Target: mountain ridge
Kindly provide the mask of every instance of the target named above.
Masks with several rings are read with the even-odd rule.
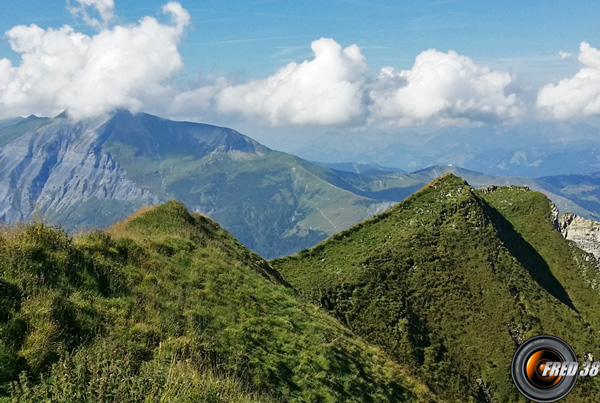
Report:
[[[177,199],[182,200],[191,209],[209,214],[235,233],[245,244],[269,257],[283,254],[312,245],[338,229],[344,228],[389,206],[391,201],[381,197],[377,200],[361,196],[352,183],[334,189],[328,180],[336,176],[336,171],[314,166],[296,157],[270,149],[232,129],[189,122],[174,122],[144,113],[134,115],[127,111],[118,111],[107,118],[73,122],[65,115],[55,118],[24,118],[5,121],[0,125],[0,141],[6,143],[0,150],[0,180],[5,191],[0,200],[0,214],[5,222],[26,220],[35,213],[46,217],[49,222],[61,224],[69,229],[99,226],[104,227],[142,206]],[[352,177],[361,186],[367,186],[371,178]]]
[[[586,253],[567,240],[555,229],[553,206],[545,196],[522,187],[493,187],[475,190],[462,179],[446,174],[387,211],[331,237],[314,247],[289,257],[273,260],[272,264],[300,294],[327,310],[360,336],[381,346],[392,358],[409,366],[421,368],[417,375],[435,392],[451,401],[519,401],[520,397],[510,378],[510,364],[515,348],[529,337],[541,334],[552,334],[567,340],[581,357],[594,352],[600,341],[592,329],[600,328],[600,301],[596,285],[600,275]],[[594,386],[588,383],[575,391],[570,401],[585,401],[585,397],[599,392]]]
[[[443,402],[405,368],[392,361],[377,348],[364,342],[315,306],[300,300],[263,259],[243,246],[215,222],[197,213],[190,213],[181,202],[172,201],[158,206],[146,207],[106,231],[98,230],[72,238],[59,229],[39,223],[3,229],[0,236],[0,400],[36,401],[199,401],[252,402],[365,401]]]
[[[343,164],[336,169],[273,150],[232,129],[191,122],[176,122],[144,113],[134,114],[120,109],[107,117],[76,122],[71,120],[66,112],[54,118],[27,117],[0,121],[0,220],[8,223],[41,217],[70,231],[98,227],[105,228],[145,205],[152,205],[174,199],[183,201],[191,210],[203,212],[221,223],[246,245],[268,258],[286,255],[311,246],[332,235],[386,209],[405,198],[444,172],[453,172],[477,187],[489,185],[525,185],[548,194],[561,211],[569,211],[586,218],[598,219],[600,212],[594,191],[598,187],[593,176],[570,178],[542,178],[538,180],[488,175],[449,165],[436,166],[405,174],[372,164]]]
[[[551,334],[565,339],[580,357],[595,356],[600,340],[595,329],[600,329],[600,274],[590,256],[556,231],[556,208],[544,195],[522,186],[474,188],[463,179],[447,172],[388,210],[336,234],[312,248],[268,262],[245,247],[217,223],[175,201],[145,207],[104,231],[92,231],[71,239],[63,231],[40,224],[4,229],[0,236],[0,310],[0,394],[10,391],[23,401],[34,401],[46,395],[63,401],[67,393],[83,393],[103,401],[105,390],[124,401],[135,395],[206,399],[212,391],[227,401],[468,401],[485,403],[523,401],[510,378],[510,363],[515,349],[532,335]],[[597,383],[581,380],[565,401],[583,402],[600,393]],[[185,387],[165,383],[165,371],[175,375],[171,382]],[[101,379],[115,379],[98,388]],[[102,361],[102,371],[93,366]]]

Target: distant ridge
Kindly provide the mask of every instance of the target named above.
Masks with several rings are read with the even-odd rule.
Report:
[[[75,121],[67,118],[68,110],[53,118],[19,118],[0,121],[0,220],[9,223],[27,220],[34,216],[43,216],[47,222],[58,224],[69,230],[108,226],[144,205],[152,205],[174,199],[180,200],[193,211],[203,212],[216,220],[233,233],[246,245],[266,257],[282,256],[312,245],[332,234],[385,209],[410,193],[416,182],[403,175],[386,173],[386,177],[342,172],[315,165],[291,155],[275,151],[232,129],[205,124],[172,121],[144,113],[133,114],[125,110],[118,110],[106,117]]]
[[[390,173],[400,173],[404,174],[407,172],[399,168],[389,167],[379,165],[374,163],[366,162],[340,162],[336,163],[314,162],[313,163],[321,166],[334,169],[340,171],[350,172],[358,174],[367,174]]]

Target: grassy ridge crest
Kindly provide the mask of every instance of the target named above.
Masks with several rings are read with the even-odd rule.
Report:
[[[141,211],[106,231],[94,231],[71,239],[60,229],[41,224],[4,228],[0,239],[0,399],[23,401],[226,401],[230,402],[261,401],[335,402],[342,401],[394,401],[419,402],[441,401],[403,367],[389,359],[381,350],[366,343],[314,305],[299,300],[296,294],[264,260],[244,247],[218,225],[200,214],[190,214],[180,202],[170,202]]]
[[[447,174],[433,181],[415,194],[384,213],[338,234],[313,248],[292,256],[272,261],[273,265],[302,296],[326,309],[364,339],[380,346],[395,360],[417,370],[417,375],[439,395],[451,401],[510,402],[522,399],[510,380],[510,364],[514,351],[526,338],[547,333],[563,338],[572,345],[579,357],[592,352],[596,357],[600,342],[596,332],[600,303],[597,287],[598,271],[583,258],[583,253],[554,230],[550,203],[545,196],[519,187],[499,188],[492,192],[476,191],[460,178]],[[582,381],[569,397],[570,401],[581,401],[600,392],[594,383]]]

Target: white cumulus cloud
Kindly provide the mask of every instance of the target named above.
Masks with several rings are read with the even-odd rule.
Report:
[[[0,118],[32,114],[52,116],[66,109],[76,119],[104,114],[120,107],[135,111],[144,110],[172,117],[195,119],[218,115],[222,118],[241,117],[260,125],[370,126],[427,124],[448,125],[511,121],[521,117],[524,104],[510,88],[515,87],[515,78],[507,72],[495,71],[453,51],[445,53],[432,49],[418,55],[412,68],[407,71],[385,66],[375,77],[371,73],[361,49],[355,44],[344,47],[331,38],[322,38],[311,42],[313,57],[305,61],[289,63],[266,78],[237,84],[227,77],[212,77],[208,83],[178,90],[165,84],[166,79],[173,77],[184,65],[178,46],[190,21],[190,15],[178,2],[168,2],[161,10],[172,19],[167,24],[152,17],[144,17],[134,24],[115,24],[114,0],[70,0],[69,9],[99,31],[94,36],[81,33],[66,25],[58,29],[43,29],[36,25],[14,27],[5,34],[13,50],[22,57],[16,66],[7,59],[0,59]]]
[[[513,76],[505,72],[492,71],[489,67],[476,64],[469,58],[452,51],[444,53],[431,49],[418,55],[412,70],[397,70],[391,67],[383,68],[376,78],[369,78],[367,63],[359,48],[355,44],[345,48],[332,39],[322,38],[312,43],[314,59],[299,63],[290,63],[268,78],[239,85],[226,85],[211,89],[205,88],[179,95],[179,99],[196,99],[202,104],[215,103],[221,113],[237,113],[250,118],[259,118],[273,125],[292,124],[334,125],[370,122],[374,127],[383,123],[404,126],[413,124],[430,123],[442,125],[514,120],[522,115],[524,106],[515,93],[508,93],[507,87],[516,81]]]
[[[561,79],[557,84],[549,84],[540,89],[538,93],[536,105],[545,116],[558,120],[563,120],[600,114],[600,51],[585,42],[581,42],[578,60],[583,66],[573,77]]]
[[[305,124],[326,125],[345,124],[360,117],[364,112],[363,87],[367,65],[359,47],[354,45],[344,48],[332,39],[324,38],[312,42],[311,46],[315,58],[301,63],[289,63],[267,79],[251,81],[245,84],[230,86],[223,89],[216,96],[217,107],[221,112],[242,114],[248,117],[258,117],[264,119],[273,125],[287,124],[298,125]]]
[[[406,125],[426,123],[445,124],[457,124],[511,120],[518,118],[522,114],[523,105],[515,93],[508,93],[507,87],[515,81],[514,77],[506,72],[492,71],[489,67],[474,63],[472,59],[452,51],[445,53],[432,49],[423,52],[416,57],[414,65],[410,70],[396,70],[391,67],[383,68],[374,83],[369,95],[372,103],[369,107],[372,121],[386,120],[399,125]]]
[[[21,63],[15,67],[8,59],[0,59],[0,117],[31,114],[51,115],[65,109],[75,118],[99,115],[116,108],[141,109],[147,99],[153,99],[169,90],[160,84],[183,67],[183,61],[176,47],[190,21],[189,13],[177,2],[169,2],[163,8],[163,12],[172,16],[172,24],[164,24],[151,17],[143,17],[137,24],[102,29],[98,34],[91,36],[76,32],[66,25],[59,29],[43,29],[35,25],[14,27],[6,33],[12,49],[21,56]],[[95,6],[104,18],[112,16],[112,0],[80,0],[79,4]]]

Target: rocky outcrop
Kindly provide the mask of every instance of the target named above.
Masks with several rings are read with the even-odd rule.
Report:
[[[565,213],[558,217],[557,223],[558,229],[565,238],[574,242],[581,249],[594,255],[596,259],[600,260],[600,223],[580,217],[572,213]]]
[[[0,221],[11,222],[28,220],[36,211],[46,217],[74,214],[79,206],[90,199],[121,202],[131,206],[135,205],[156,204],[161,200],[150,192],[139,187],[125,176],[123,171],[108,153],[102,151],[96,130],[103,122],[99,121],[91,121],[75,123],[66,118],[54,119],[51,123],[23,136],[19,137],[0,149]]]

